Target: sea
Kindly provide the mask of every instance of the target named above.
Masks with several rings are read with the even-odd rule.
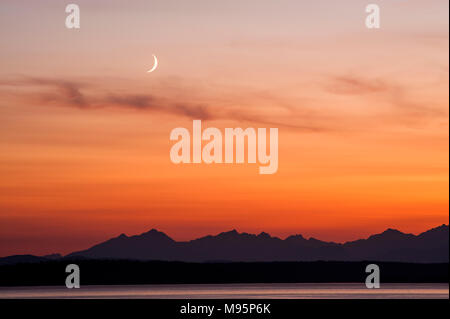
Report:
[[[0,287],[0,299],[11,298],[17,299],[32,298],[42,298],[59,299],[63,298],[88,299],[132,299],[136,298],[163,299],[449,299],[449,283],[443,283],[385,283],[379,288],[367,289],[364,283],[310,283],[270,284],[236,284],[154,285],[88,285],[77,288],[69,289],[64,286],[4,287]]]

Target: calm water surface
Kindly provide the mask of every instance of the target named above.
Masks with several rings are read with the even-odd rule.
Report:
[[[0,287],[0,298],[144,298],[199,299],[260,298],[305,299],[346,299],[381,298],[385,299],[400,298],[405,299],[422,298],[449,298],[449,284],[382,284],[380,289],[367,289],[364,284],[357,283],[305,284],[300,284],[223,284],[201,285],[132,285],[110,286],[83,286],[79,289],[68,289],[63,286],[59,287],[52,286],[44,287]]]

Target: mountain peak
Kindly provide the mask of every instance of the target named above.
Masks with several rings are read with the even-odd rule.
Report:
[[[145,234],[160,233],[161,233],[161,232],[154,228],[150,229],[149,231],[142,233]]]
[[[266,239],[272,238],[271,235],[265,232],[261,232],[257,237],[262,238],[268,238]]]
[[[171,238],[163,232],[159,231],[156,229],[152,228],[152,229],[148,231],[141,234],[141,235],[136,236],[134,237],[147,238],[154,238],[168,240],[173,241],[173,239]]]
[[[381,233],[376,234],[372,235],[367,239],[370,240],[383,240],[385,241],[402,240],[414,238],[417,236],[408,233],[404,233],[396,229],[390,228],[389,228],[387,229]]]
[[[305,240],[305,238],[300,234],[294,234],[296,235],[292,235],[286,238],[286,240],[290,241],[293,240]]]
[[[223,232],[217,235],[218,237],[221,236],[219,237],[228,236],[226,237],[230,236],[233,236],[240,235],[238,231],[235,229],[234,229],[230,231]]]
[[[403,233],[396,229],[390,228],[386,229],[382,234],[403,234]]]
[[[441,225],[436,227],[428,230],[425,232],[430,232],[443,231],[447,230],[448,232],[449,226],[450,225],[443,224]]]
[[[442,225],[428,230],[420,234],[419,237],[423,238],[430,237],[441,236],[445,238],[446,236],[448,239],[449,227],[450,226],[443,224]]]

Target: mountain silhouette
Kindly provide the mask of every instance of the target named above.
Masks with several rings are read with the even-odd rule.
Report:
[[[290,236],[283,240],[263,232],[257,235],[245,233],[240,233],[235,230],[224,232],[214,236],[210,235],[190,241],[180,242],[175,241],[165,234],[155,229],[149,231],[142,234],[129,237],[123,234],[85,250],[71,253],[65,258],[114,259],[152,260],[198,262],[228,261],[232,262],[287,261],[362,261],[366,260],[375,261],[409,262],[424,263],[437,263],[449,261],[449,225],[442,225],[417,235],[403,233],[392,228],[364,239],[342,243],[327,242],[312,238],[307,239],[300,235]]]

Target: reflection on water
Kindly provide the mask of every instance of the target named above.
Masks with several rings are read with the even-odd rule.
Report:
[[[197,299],[258,298],[301,299],[330,299],[335,298],[342,299],[381,298],[386,299],[403,298],[449,298],[449,284],[382,284],[380,289],[367,289],[364,284],[357,283],[315,284],[299,283],[301,284],[222,284],[200,285],[132,285],[110,286],[83,286],[79,289],[68,289],[64,286],[58,287],[53,286],[47,287],[0,287],[0,298],[158,298],[181,299]]]

